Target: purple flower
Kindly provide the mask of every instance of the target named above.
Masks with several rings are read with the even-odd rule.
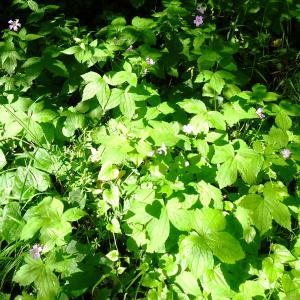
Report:
[[[40,257],[40,251],[41,253],[43,249],[42,246],[41,246],[37,244],[35,244],[29,251],[29,252],[33,259],[39,259]]]
[[[11,20],[10,20],[7,22],[11,25],[9,25],[9,29],[14,31],[18,31],[19,28],[21,28],[21,22],[20,24],[19,19],[15,19],[15,21]]]
[[[256,114],[260,117],[258,118],[264,119],[265,118],[265,114],[263,113],[263,109],[262,108],[258,108],[256,111]]]
[[[197,28],[199,26],[202,24],[203,24],[203,17],[201,16],[196,16],[194,22],[193,22]]]
[[[202,3],[200,4],[198,4],[196,9],[199,13],[203,15],[205,13],[206,9],[206,5]]]
[[[283,149],[281,152],[283,158],[285,159],[289,159],[291,155],[291,151],[288,149]]]
[[[146,63],[149,65],[154,65],[155,63],[153,59],[148,57],[146,59]]]

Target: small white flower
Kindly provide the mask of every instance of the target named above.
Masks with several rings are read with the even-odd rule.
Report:
[[[224,98],[221,96],[217,96],[217,100],[220,107],[223,103]]]
[[[184,161],[186,162],[184,163],[185,167],[188,167],[190,165],[188,161]]]
[[[153,151],[149,151],[147,155],[150,157],[154,156],[155,152],[152,150]]]
[[[19,28],[21,28],[21,22],[20,24],[19,19],[15,19],[15,21],[11,20],[8,21],[8,24],[10,24],[9,27],[9,29],[14,31],[18,31]]]
[[[41,253],[43,249],[42,246],[41,246],[37,244],[35,244],[29,251],[29,252],[33,259],[39,259],[40,257],[40,253]]]
[[[155,63],[153,59],[148,57],[146,59],[146,63],[149,65],[154,65]]]
[[[91,151],[91,158],[90,156],[91,162],[97,162],[98,160],[98,155],[97,157],[98,151],[94,148],[92,146]]]
[[[184,133],[189,134],[193,133],[195,129],[194,128],[191,124],[186,124],[188,125],[184,125],[182,130],[183,130]]]
[[[161,155],[163,152],[165,156],[166,154],[167,156],[167,148],[164,142],[163,142],[161,147],[157,149],[157,152]]]
[[[196,9],[200,14],[204,14],[207,8],[205,4],[201,3],[202,4],[198,4]]]

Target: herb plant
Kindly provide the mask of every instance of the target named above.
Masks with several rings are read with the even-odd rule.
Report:
[[[1,24],[0,63],[0,299],[48,300],[83,299],[280,299],[291,300],[300,298],[300,256],[299,209],[300,157],[299,48],[295,37],[299,33],[300,7],[295,1],[239,1],[235,4],[212,0],[201,3],[194,1],[163,1],[154,5],[152,1],[129,0],[127,10],[114,4],[102,4],[104,13],[90,23],[82,27],[80,18],[65,15],[64,8],[70,5],[69,0],[55,6],[47,1],[15,0],[3,11],[11,16],[5,25]],[[74,1],[74,14],[80,14],[81,1]],[[90,0],[86,4],[91,10],[97,3]]]

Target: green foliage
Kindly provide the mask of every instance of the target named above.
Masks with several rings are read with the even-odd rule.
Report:
[[[299,72],[299,57],[293,36],[299,29],[299,5],[294,1],[239,1],[235,3],[213,0],[203,4],[192,1],[163,1],[154,8],[152,1],[132,0],[128,2],[134,9],[103,1],[96,25],[82,26],[83,19],[64,16],[62,7],[41,1],[14,0],[5,10],[21,20],[21,28],[3,28],[0,44],[0,207],[0,298],[53,300],[89,298],[98,299],[300,299],[299,173],[300,147],[299,126],[300,106],[296,84]],[[80,1],[73,1],[74,13],[82,8]],[[196,16],[203,16],[203,24],[193,23]],[[87,8],[94,8],[96,1],[85,1]],[[67,9],[69,1],[62,1]]]

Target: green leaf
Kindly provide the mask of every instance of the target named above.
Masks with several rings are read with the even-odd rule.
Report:
[[[26,286],[32,284],[33,282],[38,292],[37,297],[38,300],[51,299],[55,299],[59,292],[60,288],[59,281],[57,277],[49,267],[45,264],[44,264],[42,260],[35,260],[31,258],[27,257],[26,264],[21,267],[14,276],[13,280],[23,286]]]
[[[46,149],[40,148],[35,152],[34,158],[34,162],[33,166],[38,169],[51,173],[55,170],[55,156],[51,155]]]
[[[155,24],[153,20],[148,18],[141,18],[137,16],[132,19],[132,25],[138,29],[140,30],[144,30],[148,28],[149,29]]]
[[[285,131],[291,128],[292,124],[292,121],[290,117],[282,110],[281,110],[276,114],[275,123],[276,125],[284,131]]]
[[[219,95],[219,93],[220,95],[222,90],[225,85],[225,81],[224,80],[220,75],[220,74],[216,72],[216,73],[213,74],[209,82],[210,87]]]
[[[225,98],[229,99],[235,96],[241,92],[240,88],[237,85],[233,84],[226,84],[223,90],[223,91],[222,95],[223,94]]]
[[[84,216],[88,214],[80,208],[71,208],[64,212],[64,213],[62,217],[65,221],[69,221],[71,222],[76,221],[83,217]]]
[[[269,198],[265,198],[265,201],[267,208],[271,215],[278,224],[287,229],[290,231],[291,231],[291,215],[287,206],[279,202]]]
[[[27,35],[23,38],[27,41],[32,41],[43,37],[43,35],[34,34],[28,33],[30,34],[25,34]]]
[[[196,297],[202,297],[202,293],[197,281],[197,278],[190,272],[185,271],[176,276],[175,283],[178,284],[186,295],[192,295]]]
[[[172,256],[174,255],[165,254],[163,255],[162,255],[159,261],[159,266],[165,271],[168,276],[173,276],[178,273],[178,265],[176,261],[175,262],[175,257]]]
[[[210,206],[211,201],[212,199],[214,203],[214,207],[218,209],[223,209],[223,199],[222,194],[220,190],[214,186],[208,183],[203,180],[201,180],[201,181],[193,185],[196,190],[199,194],[200,202],[201,200],[202,205],[206,207]]]
[[[278,262],[274,262],[272,258],[271,257],[267,257],[263,259],[262,264],[262,271],[266,277],[269,282],[271,284],[277,281],[282,275],[284,271],[284,265]],[[269,287],[271,286],[270,284]]]
[[[114,250],[110,251],[110,252],[106,254],[106,257],[110,259],[110,260],[114,262],[118,260],[119,258],[119,254],[118,250]]]
[[[89,72],[88,72],[80,76],[85,80],[83,81],[87,82],[85,83],[96,82],[101,79],[101,77],[98,73],[91,71]]]
[[[267,92],[264,98],[263,97],[263,101],[268,102],[277,101],[277,100],[279,97],[279,95],[273,92]]]
[[[53,120],[58,117],[58,114],[52,110],[48,109],[42,109],[42,110],[33,114],[32,117],[34,121],[41,123],[51,122]]]
[[[30,186],[39,191],[42,192],[46,191],[50,186],[51,182],[50,178],[48,174],[33,167],[27,167],[29,168],[22,167],[18,167],[17,172],[17,176],[19,180],[23,183],[24,187],[26,186]]]
[[[40,229],[40,240],[43,245],[46,252],[51,250],[55,245],[63,246],[65,243],[64,237],[72,231],[72,228],[70,224],[62,218],[63,212],[63,203],[59,200],[55,198],[45,197],[39,204],[28,209],[23,218],[28,221],[23,228],[21,235],[21,239],[26,240],[32,238]]]
[[[27,74],[34,79],[39,76],[42,71],[44,67],[44,63],[41,57],[31,57],[26,60],[22,66],[22,68],[25,68],[26,75]]]
[[[178,136],[179,128],[178,124],[174,123],[169,123],[162,121],[156,121],[152,120],[148,122],[152,127],[153,128],[151,131],[150,135],[153,140],[154,140],[155,144],[155,145],[160,147],[164,142],[166,146],[175,146],[180,139]]]
[[[101,86],[97,83],[99,82],[89,82],[84,88],[82,96],[82,101],[85,101],[90,99],[94,97],[97,93],[101,91]]]
[[[227,161],[230,159],[234,158],[234,149],[232,145],[231,144],[227,144],[223,146],[218,146],[214,145],[214,150],[215,152],[213,157],[211,161],[213,164],[222,163]]]
[[[242,178],[246,183],[250,184],[254,184],[256,181],[257,176],[259,172],[260,171],[264,160],[262,155],[258,153],[251,149],[245,149],[243,148],[238,150],[236,157],[235,155],[235,160],[237,164],[237,168],[239,173],[240,173]]]
[[[203,238],[197,235],[189,235],[182,240],[179,246],[179,253],[182,258],[186,259],[188,266],[195,278],[199,278],[206,270],[213,268],[214,262],[212,251],[210,249]]]
[[[43,220],[38,217],[31,217],[27,223],[25,225],[22,230],[20,238],[22,240],[28,240],[32,238],[43,225],[44,220]]]
[[[219,264],[211,270],[209,270],[204,274],[202,280],[201,278],[201,283],[205,291],[211,294],[211,299],[232,299],[235,294],[235,292],[231,290],[231,289],[227,280],[227,277],[225,277],[222,271],[222,267],[221,264]]]
[[[44,63],[44,65],[49,71],[55,75],[62,77],[69,77],[69,73],[66,67],[62,61],[58,60],[49,60]]]
[[[124,115],[126,117],[129,119],[130,119],[134,116],[136,107],[135,102],[131,94],[126,91],[125,90],[120,98],[120,110]]]
[[[28,0],[27,3],[28,3],[28,7],[33,11],[35,12],[39,11],[39,8],[37,2],[36,2],[32,0]]]
[[[226,225],[226,221],[221,211],[215,209],[209,208],[205,208],[205,207],[200,210],[201,209],[196,209],[194,212],[194,216],[191,221],[192,227],[194,229],[201,235],[205,236],[211,233],[212,233],[225,230]]]
[[[265,233],[265,232],[269,230],[272,224],[272,216],[268,208],[267,204],[263,201],[259,203],[259,204],[253,212],[252,215],[253,222],[255,226],[261,233],[261,235]]]
[[[256,209],[260,204],[263,200],[264,199],[260,196],[256,194],[248,194],[241,199],[240,204],[243,208],[250,209]]]
[[[64,128],[63,126],[62,133],[65,135],[63,136],[69,137],[73,136],[76,130],[78,129],[82,129],[84,125],[85,119],[84,115],[77,113],[71,113],[66,119],[64,123]]]
[[[200,83],[209,81],[211,78],[213,74],[213,72],[208,70],[204,70],[200,72],[197,76],[194,82],[196,83]]]
[[[101,107],[104,109],[105,106],[109,100],[110,96],[110,91],[109,87],[103,79],[101,78],[102,79],[98,81],[98,85],[99,85],[96,95],[98,101]]]
[[[248,299],[250,300],[254,298],[256,296],[261,296],[263,299],[265,296],[265,291],[260,282],[259,281],[247,280],[239,286],[239,289],[241,293],[238,294],[238,296],[233,298],[233,300],[244,300]],[[239,295],[240,297],[240,298],[238,297]]]
[[[226,232],[216,232],[208,235],[206,239],[207,243],[215,256],[216,256],[223,262],[229,264],[233,264],[237,261],[243,259],[245,256],[244,252],[240,244],[233,236]]]
[[[7,163],[6,158],[2,150],[0,148],[0,170],[4,168],[4,167]]]
[[[169,236],[170,226],[167,211],[165,207],[162,207],[161,209],[159,218],[154,217],[147,225],[146,228],[150,240],[147,245],[147,251],[150,252],[164,252],[164,245]]]
[[[211,85],[209,81],[208,83],[205,83],[202,90],[202,96],[205,97],[209,97],[214,98],[218,95],[217,93]]]
[[[237,177],[237,162],[234,158],[230,158],[232,159],[229,159],[220,166],[217,172],[217,174],[216,179],[218,183],[220,188],[223,188],[227,186],[231,185],[236,181]]]
[[[296,259],[286,247],[282,245],[278,244],[272,244],[271,246],[271,250],[273,253],[273,254],[274,261],[277,261],[281,263],[288,263],[296,260]]]
[[[300,116],[300,105],[286,100],[282,100],[279,105],[281,109],[285,111],[289,116]]]
[[[155,200],[155,194],[154,190],[148,189],[139,189],[133,194],[132,198],[132,202],[130,206],[128,215],[125,217],[127,218],[129,222],[134,223],[145,224],[149,222],[151,220],[152,216],[148,213],[146,211],[146,207],[149,203],[150,206]]]
[[[192,211],[189,211],[183,208],[180,202],[175,198],[168,200],[166,207],[167,209],[168,217],[173,226],[182,231],[187,231],[191,230],[191,226],[190,222],[192,215],[193,217]]]
[[[61,51],[63,53],[67,55],[70,55],[81,52],[83,50],[79,47],[81,46],[76,46],[78,45],[74,46],[73,46]]]
[[[0,224],[0,228],[1,236],[9,243],[13,242],[19,239],[22,228],[24,224],[20,211],[20,207],[19,203],[15,202],[8,202],[10,203],[6,204],[3,210],[2,215],[2,219]]]
[[[279,224],[286,229],[291,230],[291,215],[287,206],[281,203],[282,199],[288,195],[285,187],[282,183],[278,182],[267,182],[264,187],[264,199],[258,195],[252,194],[247,195],[241,200],[240,205],[243,207],[252,211],[251,217],[256,228],[260,230],[263,235],[271,226],[272,222],[272,218]]]
[[[116,179],[119,175],[119,171],[117,167],[113,165],[108,162],[105,162],[102,166],[100,171],[98,175],[98,180],[101,181],[110,181]]]
[[[206,133],[208,133],[209,129],[209,119],[208,114],[206,111],[202,111],[204,112],[199,113],[191,118],[190,122],[189,122],[194,128],[194,133],[197,134],[201,132]]]
[[[186,99],[181,102],[177,103],[177,104],[187,112],[193,114],[197,114],[207,110],[205,105],[202,101],[195,99]]]
[[[224,117],[222,114],[216,111],[211,111],[208,113],[209,119],[212,125],[211,127],[213,127],[220,130],[226,130],[226,125]]]
[[[118,106],[119,105],[121,100],[120,100],[124,95],[124,91],[120,89],[115,88],[111,90],[111,93],[109,98],[107,98],[107,102],[105,104],[104,101],[101,105],[102,108],[106,111],[107,111]]]
[[[242,108],[242,107],[238,101],[234,101],[236,102],[225,103],[223,106],[224,110],[224,117],[228,125],[231,127],[238,122],[243,119],[252,119],[257,117],[257,114],[255,113],[255,109],[252,108],[247,111]]]
[[[120,194],[118,186],[114,185],[112,185],[110,189],[105,189],[103,192],[103,200],[108,203],[113,207],[118,207],[119,205],[119,200]]]
[[[268,135],[266,135],[265,134],[264,139],[268,145],[269,145],[274,149],[279,149],[283,148],[288,145],[289,138],[286,132],[279,128],[277,128],[273,126],[270,130]]]
[[[109,85],[111,85],[115,86],[123,84],[124,82],[128,82],[130,85],[135,86],[137,85],[137,78],[136,74],[131,72],[126,71],[122,71],[116,72],[112,71],[105,74],[104,79]]]
[[[265,198],[272,199],[277,201],[281,201],[285,198],[289,197],[288,191],[286,186],[281,182],[277,181],[279,182],[267,182],[264,186],[264,188],[263,193]]]

